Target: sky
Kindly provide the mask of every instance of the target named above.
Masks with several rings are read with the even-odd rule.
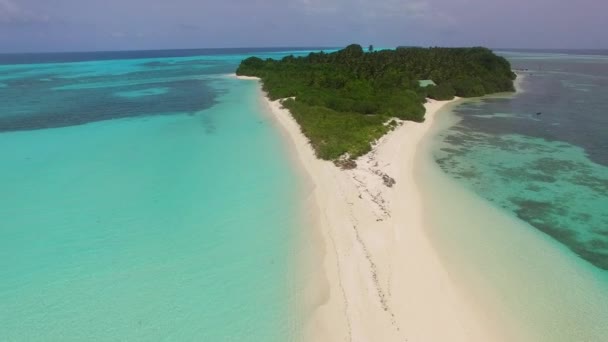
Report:
[[[372,44],[378,47],[392,47],[400,45],[437,46],[484,46],[495,48],[608,48],[608,0],[314,0],[0,0],[0,52],[82,51],[238,47],[283,47],[344,46],[351,43]]]

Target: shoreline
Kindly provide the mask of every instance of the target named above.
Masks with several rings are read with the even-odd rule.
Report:
[[[318,271],[315,278],[305,280],[311,284],[306,292],[304,339],[318,341],[360,341],[371,340],[394,341],[480,341],[497,340],[498,335],[481,323],[480,315],[457,289],[425,231],[420,189],[414,180],[414,162],[418,146],[432,125],[436,114],[446,105],[457,101],[429,101],[425,106],[427,110],[425,123],[404,122],[377,142],[371,152],[357,159],[358,168],[351,170],[341,170],[328,161],[317,159],[307,139],[301,132],[297,123],[278,101],[271,101],[261,93],[264,105],[286,135],[301,169],[306,173],[310,183],[309,207],[313,220],[314,234],[318,235],[314,268]],[[396,179],[396,184],[391,187],[384,185],[383,175]]]
[[[425,212],[425,226],[445,265],[449,268],[455,282],[463,295],[472,299],[471,303],[477,306],[476,311],[483,312],[485,322],[506,341],[602,341],[608,332],[605,323],[608,312],[608,290],[605,274],[599,274],[597,269],[565,246],[527,222],[468,188],[445,172],[438,166],[433,157],[433,139],[426,139],[421,146],[416,162],[415,174],[417,183],[426,190],[422,193]],[[433,128],[430,137],[434,137],[460,120],[454,113],[441,117]],[[524,84],[529,75],[518,73],[515,85],[516,93],[507,96],[514,96],[525,92]],[[445,198],[450,198],[450,204],[446,205]]]

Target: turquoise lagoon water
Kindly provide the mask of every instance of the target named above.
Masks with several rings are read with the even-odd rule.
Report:
[[[471,296],[494,304],[481,308],[490,321],[509,322],[513,335],[505,340],[536,341],[605,341],[608,336],[608,190],[608,54],[581,55],[529,52],[502,52],[521,73],[520,93],[463,101],[441,115],[435,136],[428,147],[433,164],[417,171],[427,177],[425,188],[430,189],[426,200],[429,210],[436,212],[431,231],[449,265],[460,274],[468,289],[475,289]],[[436,164],[442,173],[435,173]]]
[[[298,223],[298,180],[275,127],[261,109],[256,81],[240,81],[227,76],[245,55],[280,56],[284,51],[241,51],[179,52],[187,56],[155,56],[162,52],[148,52],[140,56],[101,54],[99,60],[91,54],[3,56],[5,63],[34,61],[38,64],[0,64],[0,99],[3,105],[0,117],[0,296],[0,341],[138,340],[283,341],[297,337],[300,321],[294,310],[299,289],[291,270]]]

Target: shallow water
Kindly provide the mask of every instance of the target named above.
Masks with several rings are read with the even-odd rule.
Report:
[[[0,114],[0,276],[0,341],[71,340],[140,340],[283,341],[297,337],[301,322],[293,311],[300,291],[291,268],[300,206],[298,179],[275,127],[261,109],[257,82],[239,80],[224,75],[234,69],[243,55],[156,58],[0,66],[0,99],[5,106]]]
[[[608,335],[608,232],[608,158],[606,151],[608,122],[605,115],[608,108],[608,58],[604,56],[584,56],[532,54],[507,54],[515,68],[528,69],[521,85],[523,92],[474,100],[467,100],[442,113],[418,165],[417,176],[423,187],[426,207],[429,212],[430,233],[451,273],[491,325],[504,331],[505,340],[530,341],[604,341]]]
[[[555,55],[545,56],[514,54],[507,54],[516,68],[527,68],[521,85],[523,92],[512,97],[504,96],[465,102],[453,110],[460,121],[442,134],[442,142],[436,146],[435,156],[444,171],[485,198],[552,237],[598,268],[608,271],[608,134],[608,56],[585,56]]]

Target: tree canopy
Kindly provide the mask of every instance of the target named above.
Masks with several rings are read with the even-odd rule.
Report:
[[[360,45],[354,44],[333,53],[311,53],[305,57],[288,56],[280,60],[251,57],[242,61],[237,71],[238,75],[261,77],[264,88],[271,100],[293,98],[282,103],[291,112],[310,141],[319,158],[333,160],[347,153],[352,158],[365,154],[371,149],[370,143],[387,133],[390,127],[384,124],[392,117],[420,122],[424,120],[425,110],[423,106],[426,97],[447,101],[455,96],[474,97],[497,92],[514,91],[513,82],[515,76],[507,60],[494,54],[491,50],[482,47],[466,48],[398,48],[394,50],[364,51]],[[432,79],[437,86],[420,87],[418,80]]]

